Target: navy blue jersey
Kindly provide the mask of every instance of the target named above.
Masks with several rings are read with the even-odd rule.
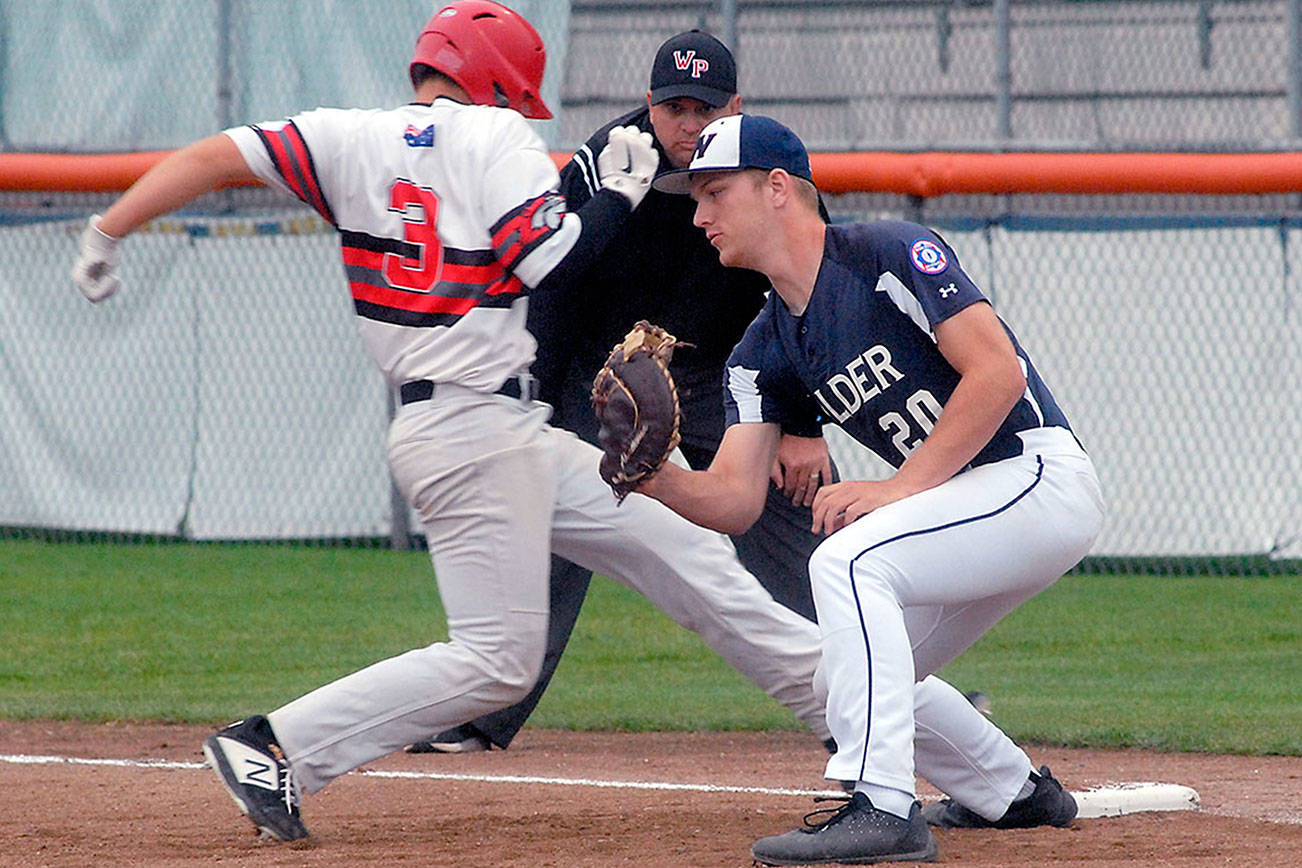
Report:
[[[960,379],[936,346],[935,326],[971,305],[987,301],[961,267],[954,251],[936,232],[914,223],[885,221],[827,227],[824,256],[805,314],[795,317],[775,291],[729,358],[725,394],[728,422],[773,422],[789,426],[807,424],[816,415],[839,426],[894,467],[899,467],[927,436]],[[1027,377],[1028,388],[996,433],[971,462],[975,466],[1018,455],[1023,451],[1017,432],[1048,426],[1069,427],[1068,422],[1011,331],[1004,325]]]

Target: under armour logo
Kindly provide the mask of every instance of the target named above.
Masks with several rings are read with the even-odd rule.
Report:
[[[674,50],[673,55],[676,68],[681,71],[690,71],[690,76],[695,79],[699,79],[702,73],[708,70],[710,65],[707,59],[697,58],[695,50],[682,51]]]
[[[698,159],[703,157],[707,149],[718,133],[709,133],[711,134],[699,136],[693,159]]]
[[[942,298],[948,297],[950,295],[957,294],[959,290],[953,282],[952,282],[947,285],[939,289],[939,293]]]

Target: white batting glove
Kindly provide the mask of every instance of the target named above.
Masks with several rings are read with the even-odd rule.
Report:
[[[607,144],[598,155],[597,166],[602,188],[613,190],[628,198],[633,208],[637,207],[649,190],[659,164],[659,157],[652,145],[652,133],[640,131],[635,125],[612,128],[609,134]]]
[[[77,287],[88,300],[97,303],[113,295],[120,289],[121,283],[115,272],[120,259],[120,239],[108,235],[99,230],[100,215],[96,214],[91,217],[80,239],[78,257],[70,274]]]

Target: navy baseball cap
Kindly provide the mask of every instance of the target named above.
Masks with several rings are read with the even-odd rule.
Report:
[[[653,180],[653,187],[663,192],[684,194],[690,191],[692,174],[697,173],[781,168],[789,174],[813,182],[809,156],[802,142],[794,132],[776,120],[765,116],[740,114],[720,118],[707,125],[699,135],[695,152],[687,168],[663,173]]]
[[[659,47],[653,63],[650,81],[650,101],[653,105],[678,97],[692,97],[714,107],[724,106],[737,92],[735,60],[727,47],[716,38],[700,30],[694,29],[670,38]]]

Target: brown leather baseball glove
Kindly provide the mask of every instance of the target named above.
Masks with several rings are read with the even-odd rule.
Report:
[[[680,411],[677,390],[668,368],[675,346],[686,346],[666,331],[644,320],[637,323],[620,344],[616,345],[594,380],[592,394],[594,409],[600,423],[599,442],[604,454],[600,466],[600,475],[611,487],[620,502],[644,480],[660,468],[679,442]]]

